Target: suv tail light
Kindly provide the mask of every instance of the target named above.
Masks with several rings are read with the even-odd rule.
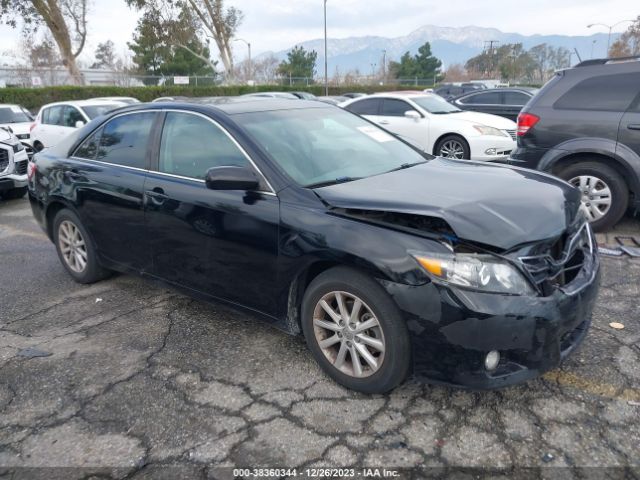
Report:
[[[541,118],[537,116],[529,113],[519,113],[517,120],[517,136],[523,136],[532,128],[537,124],[540,119]]]

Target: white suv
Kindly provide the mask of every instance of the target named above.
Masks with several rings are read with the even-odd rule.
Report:
[[[76,129],[81,127],[91,120],[112,110],[127,105],[122,102],[98,100],[84,100],[82,101],[74,101],[53,103],[45,105],[41,108],[32,127],[31,134],[32,145],[36,152],[48,147],[54,146]]]
[[[5,199],[13,199],[22,197],[27,191],[27,180],[28,158],[26,148],[13,133],[0,127],[0,196]]]
[[[339,105],[347,110],[362,116],[390,131],[411,140],[419,145],[429,153],[448,158],[467,159],[483,161],[505,159],[516,147],[516,124],[512,121],[499,116],[475,112],[463,111],[437,95],[411,92],[399,93],[377,94],[352,100]]]
[[[34,119],[30,112],[25,108],[19,105],[13,104],[0,104],[0,128],[6,128],[8,127],[26,148],[29,154],[31,150],[30,128]]]

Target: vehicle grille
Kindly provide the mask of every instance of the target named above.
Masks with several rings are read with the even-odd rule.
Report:
[[[509,135],[512,139],[512,140],[516,140],[517,139],[516,130],[514,129],[508,129],[506,130],[505,130]]]
[[[9,164],[9,151],[5,149],[1,148],[0,149],[0,172],[2,172],[7,169],[7,168]]]
[[[574,233],[566,233],[559,239],[543,254],[530,256],[520,257],[521,262],[539,288],[545,292],[555,287],[561,287],[573,281],[580,272],[584,265],[586,259],[592,256],[594,251],[594,243],[588,222],[584,222]]]
[[[21,175],[23,175],[27,173],[28,166],[28,162],[29,161],[26,160],[18,162],[15,165],[15,170],[16,174]]]

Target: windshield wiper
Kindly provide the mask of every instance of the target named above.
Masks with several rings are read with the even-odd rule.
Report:
[[[412,163],[405,163],[401,165],[386,172],[387,173],[388,173],[405,169],[410,168],[414,166],[422,164],[427,163],[426,159],[425,161],[416,162]]]
[[[312,189],[338,184],[345,183],[361,179],[362,177],[342,177],[334,179],[307,185],[304,187]]]

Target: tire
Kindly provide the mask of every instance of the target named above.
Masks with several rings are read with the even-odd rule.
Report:
[[[434,155],[449,158],[464,159],[469,160],[471,157],[470,148],[468,142],[462,137],[458,135],[447,135],[438,141],[434,151]],[[444,154],[443,149],[451,151],[453,146],[456,146],[456,151],[461,152],[453,157],[453,153],[449,154]]]
[[[44,149],[44,145],[40,142],[39,141],[35,141],[33,144],[33,149],[35,153],[42,151]]]
[[[87,284],[94,283],[108,277],[110,272],[102,267],[98,262],[96,254],[95,247],[91,238],[78,217],[74,212],[68,209],[62,209],[56,214],[53,224],[53,230],[54,242],[61,262],[67,271],[76,282],[83,284]],[[68,248],[69,245],[68,240],[74,237],[69,233],[74,231],[73,228],[77,230],[79,236],[75,238],[83,242],[83,246],[84,254],[81,253],[82,247],[78,246],[73,247],[77,255],[63,253],[63,249]],[[78,254],[84,261],[83,267],[78,259]]]
[[[623,177],[614,169],[602,163],[595,161],[591,162],[582,162],[571,165],[559,172],[558,176],[578,188],[582,185],[590,190],[581,190],[583,195],[583,209],[588,215],[589,220],[593,229],[598,232],[610,229],[623,217],[627,209],[629,201],[629,189]],[[598,195],[598,192],[603,192],[602,187],[608,187],[610,194],[610,204],[607,210],[603,211],[603,204],[594,204],[592,200],[600,200],[604,202],[606,198],[605,194]],[[581,179],[593,179],[587,183],[580,183]],[[595,193],[595,195],[585,195],[585,192]],[[594,214],[597,210],[601,212]]]
[[[384,289],[373,279],[349,268],[337,267],[324,272],[314,279],[305,291],[302,303],[302,329],[308,346],[314,358],[330,377],[347,388],[369,394],[386,392],[396,387],[405,380],[410,370],[411,352],[408,330],[398,307]],[[323,299],[339,318],[336,293],[340,294],[349,316],[353,315],[353,308],[357,300],[362,301],[358,316],[358,322],[347,322],[341,328],[336,321],[331,322],[331,315],[319,304]],[[358,362],[354,362],[351,352],[362,352],[364,348],[377,366],[373,367],[360,353],[355,353]],[[365,322],[371,327],[359,332],[358,327],[364,326]],[[323,339],[333,344],[320,346]],[[356,363],[362,366],[358,375]],[[329,325],[332,329],[325,329],[322,325]],[[340,360],[342,349],[346,351]]]
[[[18,188],[12,189],[2,192],[1,196],[6,200],[10,200],[22,198],[27,193],[28,189],[28,187],[20,187]]]

